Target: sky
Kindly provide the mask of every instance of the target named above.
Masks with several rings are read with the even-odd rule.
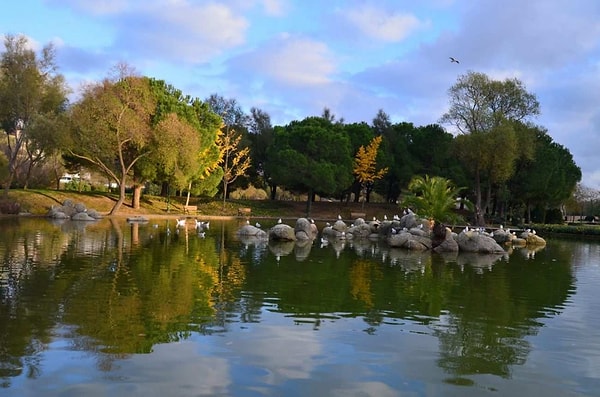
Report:
[[[58,72],[64,75],[76,98],[83,84],[100,80],[109,76],[114,65],[125,62],[140,74],[163,80],[191,96],[206,100],[212,93],[234,100],[247,112],[254,106],[268,113],[274,126],[311,116],[320,116],[326,107],[338,118],[348,123],[365,121],[370,124],[380,108],[395,122],[412,122],[416,127],[436,123],[449,107],[448,90],[460,76],[470,72],[481,72],[494,79],[518,78],[540,103],[541,115],[531,120],[546,129],[554,141],[566,147],[583,173],[583,185],[600,190],[600,0],[214,0],[20,0],[3,2],[0,17],[0,34],[24,34],[36,50],[51,42],[56,47]],[[456,58],[460,63],[450,62],[449,56]]]

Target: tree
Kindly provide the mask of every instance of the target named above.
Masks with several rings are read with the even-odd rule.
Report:
[[[277,186],[273,182],[266,165],[269,161],[267,151],[273,140],[273,127],[268,113],[260,109],[254,107],[250,109],[251,115],[251,120],[248,129],[251,146],[251,157],[253,160],[253,166],[251,172],[254,176],[254,184],[264,187],[268,186],[271,191],[271,199],[275,200]]]
[[[343,125],[345,134],[349,137],[351,144],[351,152],[356,154],[361,146],[367,146],[374,137],[373,129],[365,122],[348,124]],[[358,203],[360,198],[362,187],[361,182],[355,177],[350,187],[344,190],[342,199],[349,201],[353,193],[354,195],[354,201]],[[365,199],[368,203],[370,198],[370,194],[373,188],[373,184],[368,184]],[[380,158],[381,152],[378,152],[378,161]]]
[[[236,133],[234,129],[224,125],[220,133],[217,138],[217,142],[221,155],[219,163],[223,171],[223,207],[224,209],[227,196],[227,186],[232,183],[239,177],[246,174],[247,169],[251,166],[250,151],[250,147],[241,148],[239,147],[242,136]]]
[[[353,173],[363,188],[373,184],[377,180],[381,179],[388,172],[388,167],[377,169],[376,167],[378,150],[382,140],[382,135],[373,138],[371,142],[366,147],[361,145],[355,155]]]
[[[456,187],[451,180],[436,176],[432,177],[427,175],[423,176],[414,176],[408,186],[409,193],[402,201],[402,206],[411,208],[421,216],[432,219],[437,223],[457,222],[461,220],[460,215],[455,212],[458,197],[461,189]]]
[[[185,95],[179,90],[161,80],[149,79],[152,95],[156,96],[157,106],[152,117],[152,125],[155,131],[149,144],[149,154],[138,161],[134,167],[134,209],[139,205],[139,193],[144,182],[153,180],[162,183],[166,191],[171,185],[180,191],[187,190],[187,206],[191,193],[200,194],[215,195],[221,175],[218,165],[220,154],[216,142],[221,123],[220,117],[211,111],[207,103]]]
[[[330,195],[337,194],[352,182],[352,158],[349,139],[345,133],[341,124],[334,124],[322,117],[309,117],[299,121],[294,121],[283,127],[277,126],[274,130],[274,139],[268,153],[270,159],[269,166],[269,171],[276,184],[282,185],[289,189],[295,189],[307,193],[307,216],[310,216],[311,204],[314,194]]]
[[[381,149],[381,164],[389,168],[388,172],[383,178],[386,200],[389,202],[396,202],[401,194],[401,188],[407,185],[415,173],[417,166],[415,159],[410,152],[409,148],[411,136],[414,134],[415,128],[412,123],[402,122],[392,125],[383,131],[383,139]]]
[[[248,148],[251,143],[246,139],[248,127],[251,125],[251,118],[245,114],[241,107],[235,99],[228,99],[213,93],[206,101],[211,110],[222,118],[222,122],[219,141],[220,155],[220,163],[223,170],[224,203],[228,196],[228,191],[227,186],[233,183],[240,176],[245,175],[247,170],[251,166],[250,157],[250,152]],[[238,165],[232,168],[234,159],[238,161]],[[238,155],[237,152],[245,151],[242,156]],[[241,171],[241,174],[236,176],[236,173]],[[229,167],[228,171],[223,166]],[[238,171],[232,173],[236,168]]]
[[[528,118],[539,114],[539,103],[534,95],[526,91],[524,84],[517,79],[507,79],[503,81],[495,81],[490,79],[483,73],[470,72],[459,77],[457,82],[448,90],[450,105],[450,110],[440,118],[442,123],[452,124],[460,134],[468,136],[456,141],[465,146],[456,152],[473,174],[475,182],[476,223],[484,224],[483,212],[487,209],[482,206],[482,178],[488,178],[490,189],[495,177],[492,173],[499,166],[506,165],[509,174],[519,156],[515,152],[520,145],[507,145],[502,148],[503,158],[498,161],[490,161],[499,157],[493,155],[499,153],[499,148],[494,141],[500,138],[510,136],[509,131],[514,128],[515,122],[525,122]],[[504,173],[500,179],[507,179]],[[525,146],[522,141],[521,147]],[[488,204],[490,199],[488,195]]]
[[[136,76],[124,65],[120,65],[118,70],[119,76],[115,79],[106,79],[99,83],[88,86],[83,93],[81,100],[72,107],[71,112],[72,127],[69,153],[73,156],[103,172],[119,186],[119,197],[109,214],[116,213],[125,200],[125,190],[128,176],[137,162],[151,152],[154,130],[152,126],[152,119],[157,103],[156,98],[151,94],[149,79]]]
[[[61,113],[65,112],[68,92],[62,75],[57,73],[54,60],[55,50],[52,45],[45,46],[39,56],[29,48],[28,38],[22,36],[5,35],[4,44],[5,50],[0,57],[0,124],[6,134],[6,153],[8,161],[9,175],[5,182],[5,196],[22,167],[27,167],[26,172],[28,177],[33,166],[44,159],[46,152],[56,148],[55,146],[45,145],[44,140],[54,132]],[[27,176],[24,184],[27,185]]]
[[[541,222],[545,222],[546,211],[551,208],[557,208],[570,198],[582,176],[580,168],[575,163],[569,150],[563,146],[553,141],[545,129],[538,129],[535,144],[535,153],[532,160],[525,160],[520,163],[517,171],[510,183],[514,199],[526,205],[527,223],[531,222],[532,217],[531,213],[532,207],[537,206],[541,213]]]

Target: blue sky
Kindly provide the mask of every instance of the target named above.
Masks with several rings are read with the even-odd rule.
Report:
[[[246,111],[255,106],[269,113],[275,126],[294,120],[321,114],[324,107],[347,122],[364,121],[370,123],[380,108],[389,114],[394,122],[407,121],[419,126],[437,122],[448,106],[447,92],[460,75],[472,71],[482,72],[495,79],[518,78],[540,100],[542,114],[533,121],[547,129],[554,140],[568,148],[583,171],[585,185],[600,190],[600,1],[594,0],[292,0],[22,0],[4,2],[0,16],[0,33],[25,34],[37,48],[51,42],[57,47],[57,65],[76,95],[82,84],[106,77],[117,62],[125,62],[142,74],[164,80],[192,96],[203,99],[214,93],[236,100]],[[459,64],[449,62],[449,55],[459,59]]]

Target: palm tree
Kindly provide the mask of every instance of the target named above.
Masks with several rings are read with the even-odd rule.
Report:
[[[455,210],[458,194],[462,189],[455,186],[451,180],[436,176],[432,177],[426,175],[413,177],[408,186],[410,193],[404,199],[400,205],[411,208],[421,216],[429,218],[439,224],[444,223],[457,223],[463,219]]]

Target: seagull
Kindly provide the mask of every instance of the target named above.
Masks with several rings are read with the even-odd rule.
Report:
[[[282,220],[280,217],[277,222],[279,224],[283,223],[282,222]]]
[[[177,227],[182,227],[186,226],[186,219],[176,219],[176,223]]]
[[[257,228],[261,228],[261,224],[258,222],[256,222],[255,227]]]
[[[452,57],[449,57],[451,63],[455,63],[459,64],[459,61]]]

